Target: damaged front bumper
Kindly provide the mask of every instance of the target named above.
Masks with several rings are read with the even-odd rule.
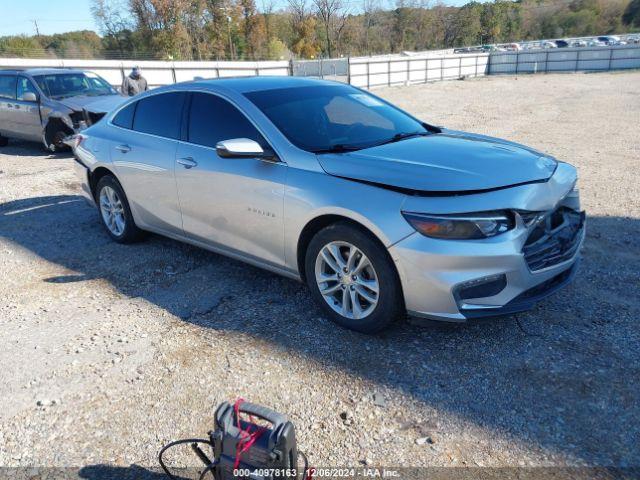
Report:
[[[538,301],[558,290],[572,279],[585,236],[585,214],[581,209],[575,169],[567,164],[560,164],[557,171],[548,182],[517,187],[478,195],[435,198],[410,197],[406,202],[408,211],[434,211],[438,213],[464,212],[471,205],[480,211],[511,209],[517,217],[514,229],[489,238],[473,240],[445,240],[428,237],[416,232],[391,246],[389,252],[397,266],[401,281],[407,310],[412,317],[459,322],[474,318],[499,316],[529,309]]]
[[[529,230],[509,232],[488,242],[478,242],[439,240],[427,238],[417,233],[412,235],[390,248],[390,253],[403,272],[403,286],[407,310],[412,317],[458,322],[470,319],[506,315],[530,309],[538,301],[555,292],[568,283],[573,277],[585,234],[584,212],[575,212],[580,219],[578,224],[565,227],[573,232],[560,252],[552,239],[547,244],[550,248],[544,254],[549,261],[544,268],[535,271],[531,268],[535,263],[524,253],[522,245],[530,234]],[[544,255],[540,249],[539,256]]]
[[[87,128],[97,122],[105,116],[107,112],[94,112],[84,109],[81,111],[75,111],[68,115],[60,117],[60,119],[67,128],[67,136],[61,139],[61,143],[68,146],[73,149],[78,137],[76,136]],[[49,143],[48,148],[52,150],[56,147],[55,143]]]

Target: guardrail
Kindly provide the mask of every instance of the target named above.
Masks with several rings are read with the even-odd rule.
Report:
[[[188,61],[183,62],[147,61],[82,60],[54,59],[40,59],[0,58],[0,69],[49,68],[79,68],[93,71],[99,74],[115,87],[119,87],[125,77],[134,66],[139,66],[148,82],[150,88],[198,78],[219,78],[235,76],[276,75],[290,75],[290,65],[288,61],[258,61],[254,62],[240,61]]]

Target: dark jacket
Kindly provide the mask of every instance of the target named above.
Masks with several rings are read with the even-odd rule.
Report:
[[[148,90],[147,82],[145,78],[141,76],[135,78],[130,75],[124,78],[122,85],[122,93],[128,96],[133,96],[137,94]]]

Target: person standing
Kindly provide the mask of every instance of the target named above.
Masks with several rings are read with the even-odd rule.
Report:
[[[121,90],[123,94],[130,97],[142,92],[147,91],[148,87],[147,80],[141,75],[139,66],[134,66],[129,76],[125,77],[123,81]]]

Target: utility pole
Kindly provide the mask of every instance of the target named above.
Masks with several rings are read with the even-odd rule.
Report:
[[[37,21],[36,19],[32,20],[32,21],[35,27],[36,35],[38,38],[40,35],[39,29],[38,26]]]

